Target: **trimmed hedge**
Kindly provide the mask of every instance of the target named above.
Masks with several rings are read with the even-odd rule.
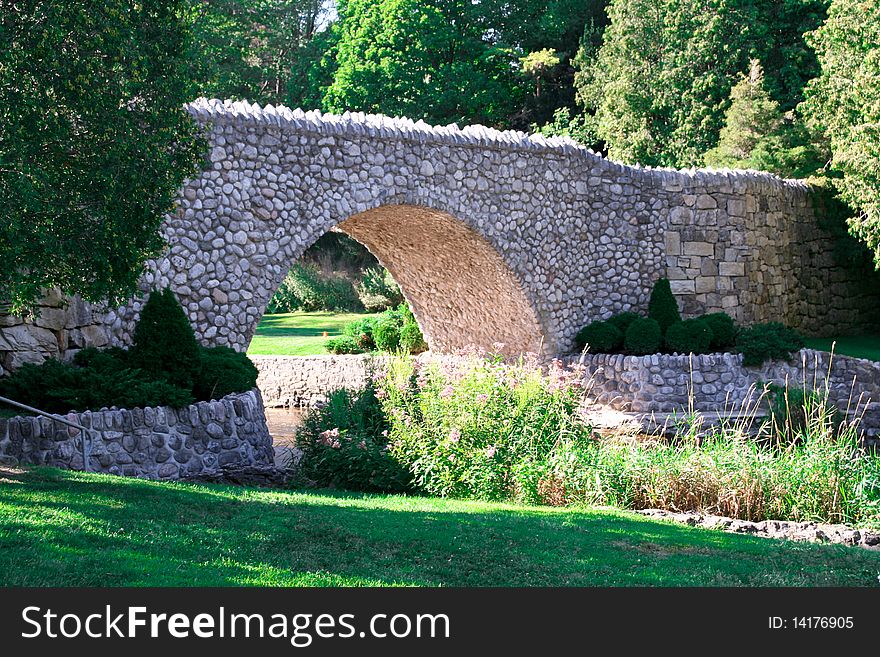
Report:
[[[700,318],[681,321],[671,325],[667,330],[665,338],[666,347],[673,352],[683,354],[700,354],[708,352],[713,338],[713,333],[707,322]]]
[[[707,323],[712,332],[712,338],[710,346],[717,350],[723,350],[728,349],[734,346],[736,341],[736,327],[732,318],[724,312],[717,312],[715,313],[707,314],[699,318]]]
[[[626,332],[624,340],[624,347],[627,353],[635,355],[645,355],[659,352],[662,345],[663,337],[661,328],[659,324],[655,319],[649,318],[639,318],[632,322]]]
[[[200,400],[207,400],[220,398],[232,393],[246,391],[256,387],[258,371],[255,365],[243,354],[223,345],[211,348],[200,347],[200,366],[193,390],[194,396]]]
[[[743,329],[739,332],[736,341],[736,349],[743,354],[743,365],[748,366],[758,366],[768,360],[790,360],[792,354],[804,346],[803,337],[797,332],[777,322],[772,322],[754,325]]]
[[[641,317],[638,313],[628,311],[612,316],[606,321],[616,327],[624,334],[632,322]]]
[[[131,364],[149,374],[151,378],[165,381],[180,388],[191,389],[200,364],[199,346],[188,318],[171,290],[167,289],[152,291],[140,314],[140,318],[133,333],[133,345],[130,351]]]
[[[594,353],[605,353],[612,352],[618,349],[622,346],[624,338],[624,332],[610,320],[608,321],[599,321],[591,323],[580,330],[576,336],[575,340],[580,350],[587,348]]]

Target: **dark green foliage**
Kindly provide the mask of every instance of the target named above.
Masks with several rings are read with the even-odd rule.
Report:
[[[613,316],[606,320],[609,323],[617,327],[624,334],[631,323],[635,320],[641,317],[641,315],[635,312],[628,311]]]
[[[711,347],[716,350],[725,350],[734,346],[736,338],[736,328],[733,320],[730,316],[723,312],[718,312],[704,315],[700,319],[707,323],[712,333]]]
[[[737,336],[736,343],[737,351],[743,354],[743,364],[747,366],[758,366],[768,360],[789,360],[793,352],[802,348],[804,344],[802,336],[792,329],[785,327],[782,323],[770,322],[772,323],[757,324],[740,330]]]
[[[593,322],[582,328],[575,337],[575,341],[579,349],[582,350],[586,347],[592,353],[609,353],[614,352],[620,348],[623,343],[624,334],[622,330],[609,320]]]
[[[638,318],[632,322],[625,333],[624,346],[626,352],[635,355],[645,355],[659,352],[663,343],[663,335],[659,324],[655,319],[649,318]]]
[[[200,365],[193,389],[193,394],[197,400],[205,400],[218,399],[232,393],[242,392],[253,389],[256,385],[258,370],[245,353],[241,353],[223,345],[211,348],[200,347]]]
[[[855,209],[849,221],[850,231],[867,245],[872,252],[875,266],[880,269],[880,151],[880,105],[877,101],[880,85],[880,3],[857,0],[831,0],[828,12],[828,18],[820,28],[808,35],[808,44],[813,47],[821,65],[821,73],[812,80],[807,88],[807,98],[801,110],[809,126],[828,140],[832,157],[833,182],[840,192],[841,198]]]
[[[675,353],[684,354],[700,354],[708,352],[712,341],[713,333],[708,323],[702,319],[689,319],[671,325],[666,331],[665,342],[667,349]]]
[[[182,18],[185,3],[181,0],[35,2],[3,2],[0,12],[0,203],[3,210],[0,233],[0,298],[11,303],[14,311],[24,309],[43,295],[45,288],[59,288],[66,294],[78,293],[88,301],[124,301],[136,292],[145,259],[159,254],[165,245],[159,232],[165,213],[171,211],[183,180],[196,174],[205,146],[183,104],[197,96],[189,77],[188,26]]]
[[[411,488],[411,474],[387,453],[387,422],[372,384],[368,386],[357,393],[342,388],[331,393],[327,404],[308,413],[297,433],[297,442],[303,451],[303,473],[319,486],[374,492],[404,492]]]
[[[199,347],[190,323],[179,303],[170,289],[152,291],[148,300],[142,309],[139,320],[133,334],[133,345],[130,353],[132,365],[146,371],[152,379],[163,380],[185,389],[192,389],[193,382],[200,365]]]
[[[112,357],[103,361],[101,369],[94,367],[79,367],[52,359],[40,365],[25,364],[11,376],[0,380],[0,395],[4,396],[48,412],[63,414],[73,410],[99,410],[106,407],[130,408],[152,406],[183,407],[193,402],[190,392],[163,381],[149,380],[143,371],[124,367],[122,363],[114,364]]]
[[[681,318],[677,302],[671,291],[669,279],[661,278],[654,285],[650,298],[648,312],[648,316],[656,321],[659,325],[663,334],[671,325],[681,321]]]
[[[766,90],[784,113],[790,111],[802,100],[804,85],[819,72],[816,54],[804,43],[804,34],[821,26],[829,0],[775,0],[771,2],[736,0],[705,2],[674,0],[658,3],[653,0],[612,0],[608,7],[609,22],[596,57],[577,58],[582,67],[575,81],[579,101],[593,114],[598,136],[604,141],[612,158],[629,163],[682,167],[701,165],[704,153],[717,144],[733,85],[752,59],[760,59],[766,70]]]
[[[360,341],[353,337],[344,335],[329,339],[324,345],[328,352],[341,355],[362,353],[368,350],[361,346]]]

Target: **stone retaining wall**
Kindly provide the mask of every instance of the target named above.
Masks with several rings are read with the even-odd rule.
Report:
[[[791,387],[822,387],[829,377],[830,399],[843,409],[865,411],[864,427],[871,436],[880,433],[880,363],[837,355],[833,356],[826,352],[805,349],[794,355],[790,363],[774,361],[753,369],[742,366],[742,356],[737,354],[713,354],[694,356],[656,354],[642,357],[606,354],[584,355],[582,362],[592,374],[591,396],[599,403],[620,410],[642,413],[671,413],[688,409],[692,393],[694,410],[739,412],[749,400],[756,400],[763,382],[783,384],[787,381]],[[568,357],[566,362],[578,362],[582,357]]]
[[[272,440],[267,428],[262,400],[257,389],[248,392],[229,395],[219,400],[199,403],[177,410],[167,407],[70,413],[63,417],[92,430],[85,446],[90,471],[155,479],[177,479],[215,470],[226,465],[270,465],[274,463]],[[0,420],[0,461],[52,466],[77,470],[83,470],[83,455],[80,431],[47,418],[24,416]]]
[[[342,356],[329,355],[325,356],[249,356],[259,370],[257,385],[267,407],[290,406],[309,406],[326,400],[327,394],[339,388],[357,389],[362,387],[371,371],[371,363],[377,359],[367,355],[346,355]]]
[[[597,403],[618,410],[639,413],[679,413],[688,410],[692,393],[694,411],[738,413],[746,407],[753,411],[763,382],[785,384],[788,380],[790,387],[821,387],[830,372],[830,398],[843,409],[864,410],[864,427],[870,436],[880,435],[880,363],[835,355],[829,367],[830,353],[804,349],[795,355],[790,363],[772,362],[757,368],[744,367],[739,354],[714,354],[691,356],[657,354],[642,357],[606,354],[583,355],[583,362],[592,378],[590,397]],[[327,393],[338,388],[355,389],[361,387],[372,369],[381,364],[381,359],[368,356],[329,356],[283,357],[251,357],[261,372],[257,383],[268,406],[310,405],[325,400]],[[567,363],[580,362],[581,356],[570,356],[563,359]]]

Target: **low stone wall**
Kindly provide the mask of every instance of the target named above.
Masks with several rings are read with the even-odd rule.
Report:
[[[325,356],[249,356],[259,371],[257,385],[267,407],[292,406],[308,406],[325,401],[331,391],[341,388],[357,389],[362,387],[370,374],[377,359],[368,355],[327,355]]]
[[[880,363],[837,355],[832,358],[829,353],[804,349],[793,356],[790,362],[773,361],[758,367],[747,368],[742,365],[742,355],[736,354],[626,356],[622,355],[598,354],[566,358],[567,363],[581,361],[592,375],[591,395],[597,403],[621,410],[642,413],[671,413],[688,409],[692,394],[694,410],[739,412],[747,402],[757,400],[763,382],[789,385],[793,387],[821,387],[829,379],[830,399],[844,410],[864,412],[864,427],[871,436],[880,433]]]
[[[177,479],[215,470],[226,465],[271,465],[274,461],[272,439],[267,428],[260,391],[256,390],[229,395],[219,400],[198,403],[181,409],[167,407],[70,413],[63,417],[92,430],[86,444],[86,456],[91,471],[155,479]],[[78,470],[83,470],[83,455],[80,431],[47,418],[23,416],[0,420],[0,460],[14,463],[45,465]]]

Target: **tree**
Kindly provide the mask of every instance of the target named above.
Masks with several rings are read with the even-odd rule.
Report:
[[[0,225],[0,299],[11,302],[13,312],[20,312],[40,297],[44,288],[59,287],[64,294],[79,294],[89,301],[122,300],[134,293],[146,259],[157,254],[163,245],[159,230],[165,212],[170,210],[184,178],[196,172],[204,146],[182,104],[193,97],[186,75],[188,32],[182,19],[181,1],[143,0],[136,4],[124,0],[88,1],[0,0],[0,206],[5,216]]]
[[[515,54],[484,39],[485,23],[480,15],[481,5],[466,0],[349,0],[339,5],[339,41],[336,47],[337,70],[324,98],[324,109],[336,112],[354,110],[407,116],[441,124],[453,122],[472,123],[478,121],[501,126],[522,100],[523,94],[518,82]]]
[[[187,20],[193,25],[192,74],[202,95],[224,98],[246,99],[255,102],[278,104],[286,99],[293,71],[302,71],[302,60],[313,66],[315,54],[308,46],[329,18],[329,4],[327,0],[187,0]]]
[[[527,129],[530,124],[548,122],[557,108],[574,104],[572,58],[586,22],[602,23],[605,0],[525,0],[513,3],[508,0],[344,0],[338,2],[338,18],[326,43],[331,49],[308,78],[322,78],[330,71],[332,79],[324,94],[323,107],[331,111],[357,110],[406,115],[436,123],[461,122]],[[528,66],[538,58],[553,54],[559,59],[558,64],[538,70]]]
[[[578,94],[587,111],[595,114],[597,130],[612,157],[626,162],[680,167],[701,164],[705,152],[716,145],[733,85],[752,57],[774,64],[766,83],[770,95],[787,112],[800,101],[804,84],[817,71],[815,59],[804,44],[803,33],[820,25],[828,0],[774,0],[758,3],[748,0],[612,0],[608,8],[610,21],[597,56],[587,64],[589,71],[578,78]]]
[[[766,88],[764,73],[759,61],[751,60],[749,75],[743,75],[731,91],[730,102],[717,146],[706,153],[704,160],[707,166],[764,170],[788,177],[807,177],[817,172],[823,165],[822,153],[812,141],[806,129],[793,112],[783,113],[778,102],[772,99]]]
[[[880,270],[880,5],[874,0],[832,0],[826,24],[808,36],[808,42],[817,50],[822,72],[808,87],[803,112],[811,127],[823,133],[829,142],[832,155],[831,166],[840,177],[835,182],[843,199],[851,205],[857,214],[848,221],[851,232],[865,242],[873,252],[875,266]]]

